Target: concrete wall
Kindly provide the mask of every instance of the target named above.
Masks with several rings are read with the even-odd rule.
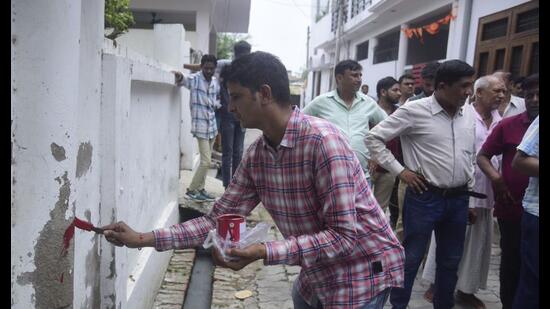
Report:
[[[150,29],[129,29],[129,31],[125,33],[116,39],[117,42],[125,46],[138,52],[144,56],[154,58],[154,30]]]
[[[121,46],[115,49],[110,41],[103,38],[103,1],[79,1],[55,0],[44,3],[23,0],[12,2],[12,90],[11,241],[11,308],[150,308],[170,257],[170,252],[158,253],[151,249],[141,251],[116,248],[95,234],[77,230],[69,244],[67,253],[63,253],[63,234],[75,215],[99,226],[120,220],[128,221],[137,231],[146,231],[176,223],[182,112],[184,108],[188,111],[188,93],[173,86],[174,77],[170,70],[181,64],[186,53],[183,29],[166,24],[154,32],[156,61]]]
[[[177,223],[177,187],[179,171],[179,153],[180,117],[183,98],[178,88],[173,87],[173,75],[160,64],[121,46],[115,49],[106,44],[103,65],[104,87],[102,101],[105,107],[102,111],[105,165],[102,173],[104,177],[102,184],[102,216],[107,222],[122,220],[139,231],[148,231],[160,227]],[[159,253],[150,248],[139,251],[113,247],[105,243],[105,251],[102,255],[102,305],[121,304],[123,308],[149,308],[152,304],[170,257],[170,252]],[[116,291],[116,295],[112,295],[112,291]]]
[[[369,84],[369,94],[376,97],[376,85],[379,80],[387,76],[391,76],[397,79],[403,72],[397,72],[397,61],[390,61],[372,65],[368,65],[364,67],[363,72],[363,83]]]
[[[129,4],[132,9],[146,10],[171,11],[196,11],[196,36],[192,46],[194,49],[199,50],[204,54],[208,53],[210,46],[209,38],[211,29],[211,17],[212,5],[211,1],[181,0],[158,0],[154,1],[148,0],[134,0]]]
[[[77,178],[90,176],[91,161],[95,161],[92,143],[89,152],[84,150],[88,164],[82,165],[83,161],[78,161],[81,167],[77,176],[77,158],[80,145],[88,142],[88,136],[79,136],[81,131],[77,130],[79,93],[79,82],[81,19],[81,1],[60,0],[44,2],[26,1],[12,1],[12,51],[16,77],[12,86],[13,104],[12,142],[13,147],[12,170],[11,253],[12,285],[11,296],[12,308],[56,308],[73,305],[73,284],[82,281],[74,278],[74,251],[72,246],[66,255],[61,255],[63,233],[77,207],[94,207],[93,195],[86,203],[78,199],[76,192]]]

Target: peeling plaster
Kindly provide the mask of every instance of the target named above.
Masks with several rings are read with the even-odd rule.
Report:
[[[61,178],[58,177],[60,183],[58,200],[55,204],[55,206],[50,212],[50,219],[39,234],[34,249],[34,264],[37,268],[32,272],[27,272],[23,273],[17,277],[17,284],[22,285],[26,285],[31,284],[34,288],[35,292],[34,301],[37,309],[46,308],[64,308],[72,306],[73,296],[73,278],[72,273],[74,254],[74,249],[69,251],[67,255],[63,257],[61,255],[63,235],[65,228],[71,223],[64,218],[69,205],[69,199],[71,191],[70,183],[66,171]],[[63,280],[59,279],[63,276]]]
[[[89,169],[91,164],[93,148],[89,141],[85,143],[81,143],[79,147],[77,158],[76,175],[77,178],[79,178],[86,173]]]
[[[91,288],[91,295],[86,297],[84,304],[82,304],[81,308],[100,308],[101,304],[100,289],[100,280],[99,276],[100,262],[100,256],[98,250],[99,237],[96,233],[93,240],[94,244],[92,248],[88,253],[86,257],[86,266],[85,283],[86,289]]]
[[[56,143],[52,143],[51,146],[51,151],[54,158],[58,161],[62,161],[66,159],[65,150],[62,146],[57,145]]]

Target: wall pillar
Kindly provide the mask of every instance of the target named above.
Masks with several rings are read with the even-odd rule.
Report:
[[[406,65],[408,48],[408,39],[403,29],[406,29],[408,26],[408,24],[402,24],[400,28],[399,46],[398,49],[398,57],[396,66],[396,70],[395,74],[396,78],[398,78],[403,74],[405,65]]]
[[[374,38],[369,39],[369,44],[368,57],[367,62],[369,66],[372,66],[373,64],[374,56],[374,52],[375,48],[378,43],[378,39],[376,37],[372,37]]]
[[[449,23],[449,35],[447,47],[447,52],[446,59],[459,59],[465,61],[466,59],[468,44],[472,5],[472,0],[454,0],[452,3],[452,14],[457,17]]]
[[[196,13],[196,24],[197,44],[196,49],[202,52],[203,55],[209,53],[209,49],[210,27],[210,17],[209,12],[202,10],[198,10]]]
[[[66,255],[62,254],[64,233],[73,217],[75,206],[75,185],[78,148],[76,130],[79,96],[79,86],[81,2],[72,0],[33,1],[29,0],[12,1],[12,65],[15,69],[16,78],[12,83],[13,114],[12,133],[13,155],[12,159],[11,268],[12,283],[11,296],[12,308],[33,308],[39,305],[45,308],[73,307],[73,264],[74,246],[70,245]]]

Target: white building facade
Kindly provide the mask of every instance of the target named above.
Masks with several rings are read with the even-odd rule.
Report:
[[[40,1],[12,0],[11,13],[11,308],[151,308],[172,252],[157,252],[151,248],[140,250],[115,247],[99,235],[76,229],[73,236],[66,238],[66,232],[75,216],[100,226],[123,220],[140,233],[178,223],[178,192],[181,161],[192,168],[195,142],[189,131],[189,90],[174,85],[174,75],[170,70],[179,69],[189,58],[191,44],[182,23],[154,23],[143,41],[126,44],[122,38],[116,46],[104,37],[104,1],[62,0]],[[198,50],[210,44],[211,27],[198,27],[191,36],[197,38]],[[197,0],[195,5],[200,6],[207,2]],[[163,1],[150,1],[159,4]]]
[[[313,0],[313,5],[308,64],[308,78],[305,100],[306,104],[319,94],[335,88],[333,77],[333,69],[336,63],[345,59],[356,59],[363,67],[363,84],[369,84],[369,95],[376,96],[376,81],[387,76],[398,78],[405,72],[418,76],[421,67],[430,61],[442,61],[450,59],[460,59],[472,64],[481,75],[500,69],[510,71],[515,75],[526,75],[538,72],[538,1],[514,0],[489,1],[485,0]],[[441,20],[450,14],[454,17],[447,23],[439,25],[435,34],[428,33],[424,27]],[[422,28],[422,36],[414,35],[409,38],[405,29]]]

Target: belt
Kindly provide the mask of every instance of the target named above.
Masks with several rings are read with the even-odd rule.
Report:
[[[488,195],[474,191],[470,191],[467,189],[467,185],[451,188],[440,188],[431,184],[427,183],[428,190],[432,192],[440,195],[444,197],[453,197],[465,195],[474,197],[480,199],[486,199]]]

